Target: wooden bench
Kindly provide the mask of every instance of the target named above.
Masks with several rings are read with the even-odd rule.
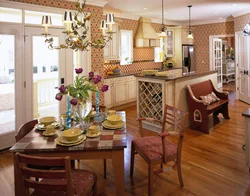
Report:
[[[216,89],[213,84],[211,80],[206,81],[191,85],[187,85],[187,98],[189,113],[190,123],[190,127],[193,129],[197,129],[205,133],[209,133],[209,125],[208,118],[209,114],[213,113],[214,116],[217,117],[219,113],[223,113],[222,114],[225,119],[230,119],[228,113],[228,92],[221,92]],[[214,102],[207,105],[208,104],[199,97],[201,96],[205,96],[212,93],[213,91],[220,100],[218,100]]]

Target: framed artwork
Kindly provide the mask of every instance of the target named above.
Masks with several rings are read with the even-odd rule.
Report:
[[[156,40],[152,39],[150,39],[150,43],[149,43],[151,47],[156,47]]]

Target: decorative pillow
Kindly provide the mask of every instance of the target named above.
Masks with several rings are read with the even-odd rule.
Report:
[[[200,96],[200,97],[206,104],[207,105],[208,105],[218,100],[220,100],[213,91],[212,93],[205,96]]]

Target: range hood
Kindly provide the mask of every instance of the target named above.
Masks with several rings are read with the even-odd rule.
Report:
[[[154,47],[159,46],[159,38],[157,34],[153,28],[152,28],[151,24],[151,20],[150,18],[140,17],[139,19],[139,23],[136,34],[135,39],[135,46],[138,47]]]

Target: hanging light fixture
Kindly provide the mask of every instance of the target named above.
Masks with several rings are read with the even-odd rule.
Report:
[[[162,1],[162,27],[161,32],[159,36],[160,37],[167,37],[167,35],[165,31],[166,29],[165,30],[164,19],[164,7],[163,0]]]
[[[248,24],[244,27],[243,32],[245,36],[250,36],[250,23]]]
[[[80,50],[81,51],[88,51],[90,47],[99,48],[104,48],[109,41],[112,40],[112,36],[115,32],[112,31],[112,25],[115,24],[114,14],[107,14],[107,21],[101,21],[100,29],[102,29],[102,36],[92,41],[87,38],[88,30],[89,32],[89,28],[86,23],[91,19],[92,15],[87,13],[83,11],[86,5],[86,0],[82,1],[84,2],[80,4],[79,0],[76,0],[75,5],[76,12],[72,15],[71,11],[66,11],[64,15],[63,22],[66,26],[66,29],[62,33],[66,35],[65,43],[58,46],[53,46],[53,38],[48,38],[48,26],[51,26],[52,22],[50,16],[42,16],[42,24],[45,28],[45,33],[42,34],[46,37],[45,42],[49,44],[49,49],[71,49],[76,51]],[[105,32],[108,24],[109,26],[109,31]]]
[[[187,38],[189,39],[193,39],[193,37],[191,29],[191,9],[192,5],[188,5],[187,7],[189,8],[189,29]]]

